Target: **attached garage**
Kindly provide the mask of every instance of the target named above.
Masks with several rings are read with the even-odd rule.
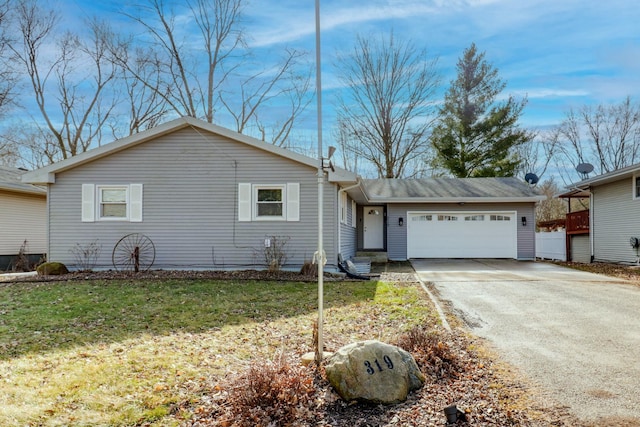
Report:
[[[544,199],[535,188],[522,179],[514,178],[489,177],[483,178],[372,179],[362,181],[361,186],[349,189],[349,194],[358,204],[356,245],[358,250],[367,251],[371,233],[379,233],[380,252],[385,252],[389,260],[398,261],[416,258],[500,258],[524,260],[535,259],[535,204]],[[372,227],[366,216],[375,211],[381,212],[380,227]]]
[[[458,211],[448,212],[408,212],[407,213],[407,258],[517,258],[517,212],[490,211],[474,212],[462,212]]]

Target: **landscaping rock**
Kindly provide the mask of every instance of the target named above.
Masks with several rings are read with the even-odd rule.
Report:
[[[59,275],[68,274],[69,272],[65,265],[59,262],[47,262],[38,266],[36,270],[39,276],[45,275]]]
[[[369,340],[351,344],[341,348],[329,359],[326,368],[326,372],[328,380],[342,398],[348,401],[355,400],[373,403],[391,404],[405,401],[409,392],[418,389],[424,384],[425,378],[419,369],[412,355],[401,348],[374,340]]]

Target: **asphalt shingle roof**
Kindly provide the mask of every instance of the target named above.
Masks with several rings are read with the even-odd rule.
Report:
[[[447,199],[470,198],[517,198],[540,197],[539,193],[524,181],[517,178],[436,178],[414,179],[367,179],[362,181],[370,198],[375,199]]]
[[[21,175],[25,173],[26,171],[20,169],[3,166],[0,166],[0,189],[17,192],[46,195],[46,190],[40,187],[24,183],[21,180]]]

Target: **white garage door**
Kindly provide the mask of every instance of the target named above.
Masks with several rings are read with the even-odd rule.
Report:
[[[517,212],[407,212],[407,258],[517,258]]]

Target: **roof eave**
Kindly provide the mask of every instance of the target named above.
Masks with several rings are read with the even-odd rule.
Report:
[[[16,184],[17,185],[8,184],[0,184],[0,191],[5,191],[9,192],[27,194],[46,197],[47,192],[44,188],[33,187],[29,188],[29,186]]]
[[[529,196],[527,197],[418,197],[405,197],[401,198],[389,197],[370,197],[368,202],[372,203],[433,203],[437,204],[452,203],[458,204],[463,203],[533,203],[546,200],[546,196]]]
[[[640,165],[636,164],[611,172],[607,173],[591,178],[586,179],[573,184],[572,183],[570,187],[574,188],[587,189],[595,184],[600,185],[616,181],[625,178],[634,176],[640,172]]]

